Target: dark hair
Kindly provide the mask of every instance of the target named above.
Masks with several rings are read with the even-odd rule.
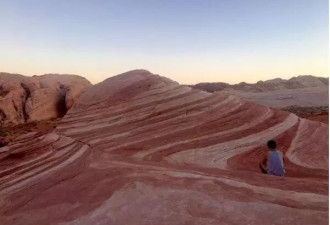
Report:
[[[277,146],[276,141],[272,140],[269,140],[267,143],[268,148],[273,149],[275,149]]]

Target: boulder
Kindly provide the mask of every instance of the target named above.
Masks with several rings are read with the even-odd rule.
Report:
[[[0,73],[0,124],[5,126],[50,119],[55,118],[62,117],[73,104],[76,99],[92,84],[86,79],[76,75],[69,75],[49,74],[38,76],[29,77],[17,74]]]

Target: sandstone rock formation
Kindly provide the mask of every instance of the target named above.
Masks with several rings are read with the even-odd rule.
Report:
[[[234,85],[230,85],[226,83],[202,83],[191,86],[191,87],[210,92],[223,91],[238,96],[242,98],[256,103],[279,108],[291,106],[310,107],[327,106],[329,101],[329,82],[328,78],[316,77],[308,75],[309,76],[302,76],[294,77],[288,80],[281,79],[279,78],[266,81],[260,81],[255,84],[249,84],[244,82]]]
[[[18,74],[0,73],[0,125],[20,124],[22,123],[57,118],[63,116],[66,112],[73,104],[74,100],[78,98],[85,89],[91,85],[89,81],[82,77],[74,75],[66,75],[48,74],[40,76],[27,77]]]
[[[244,101],[227,93],[208,93],[185,86],[143,70],[137,70],[110,78],[88,89],[75,103],[59,124],[54,132],[46,135],[30,133],[21,137],[13,144],[0,149],[0,224],[135,224],[240,224],[244,223],[251,224],[328,224],[328,125],[299,118],[293,114]],[[265,144],[268,139],[275,139],[285,154],[287,177],[277,177],[261,174],[258,167],[258,162],[266,151]]]

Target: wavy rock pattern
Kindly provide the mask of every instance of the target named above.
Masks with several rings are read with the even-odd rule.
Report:
[[[1,214],[0,223],[9,224],[240,224],[244,223],[251,224],[327,224],[328,218],[328,125],[302,119],[292,114],[241,100],[236,97],[222,93],[212,94],[190,88],[143,70],[137,70],[110,78],[88,89],[76,102],[53,133],[42,136],[33,133],[23,136],[12,145],[1,149],[0,192]],[[265,143],[270,139],[276,139],[285,155],[287,176],[282,178],[264,175],[259,172],[258,163],[266,152]]]

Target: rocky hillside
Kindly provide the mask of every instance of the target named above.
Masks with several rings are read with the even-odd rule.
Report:
[[[20,124],[30,122],[56,118],[64,116],[68,109],[72,106],[74,102],[91,84],[88,80],[82,77],[74,75],[45,74],[45,75],[29,77],[17,74],[0,73],[0,125],[4,126]]]
[[[250,84],[248,83],[242,82],[238,84],[231,85],[226,83],[219,82],[213,83],[201,83],[191,86],[191,87],[200,89],[206,91],[211,92],[229,90],[235,90],[255,93],[260,92],[264,92],[280,90],[294,89],[309,88],[319,87],[320,88],[329,87],[329,78],[317,77],[309,75],[294,77],[288,80],[278,78],[265,81],[260,81],[254,84]]]
[[[58,224],[84,225],[131,224],[211,225],[226,224],[290,224],[295,225],[328,224],[328,125],[303,119],[290,113],[249,102],[223,92],[210,93],[184,86],[168,79],[143,70],[136,70],[110,78],[90,88],[82,94],[52,133],[43,135],[36,133],[25,134],[9,145],[0,149],[0,224],[37,224],[41,225]],[[267,152],[266,144],[269,139],[276,139],[278,147],[285,155],[286,177],[278,177],[262,174],[257,164]]]
[[[328,95],[329,89],[328,78],[309,76],[297,76],[299,77],[294,77],[288,80],[280,79],[279,78],[266,81],[260,81],[254,84],[242,83],[231,85],[224,83],[202,83],[191,86],[191,87],[210,92],[222,91],[256,103],[266,105],[268,106],[281,108],[290,106],[309,107],[313,107],[328,106],[329,99]]]

